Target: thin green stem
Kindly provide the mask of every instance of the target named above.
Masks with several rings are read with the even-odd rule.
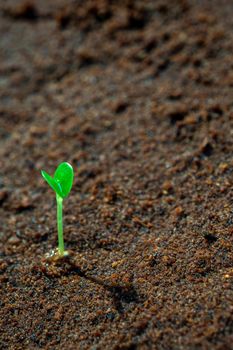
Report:
[[[63,211],[63,198],[56,194],[57,206],[57,220],[58,238],[58,247],[59,255],[64,256],[64,247],[63,230],[63,221],[62,217]]]

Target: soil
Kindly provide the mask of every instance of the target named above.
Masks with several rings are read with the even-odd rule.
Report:
[[[203,349],[232,350],[233,334],[233,138],[233,3],[229,0],[157,0],[126,1],[106,0],[55,0],[26,1],[0,0],[0,211],[1,219],[0,242],[0,349],[109,349],[113,350],[156,349],[160,350]],[[51,262],[45,256],[57,247],[56,208],[55,195],[39,175],[41,168],[52,174],[61,161],[69,161],[74,166],[75,180],[70,196],[64,203],[64,232],[66,249],[70,252],[69,257]]]

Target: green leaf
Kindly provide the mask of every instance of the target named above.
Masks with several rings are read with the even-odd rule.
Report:
[[[63,191],[62,193],[62,189],[58,182],[57,181],[49,175],[49,174],[42,170],[41,173],[42,176],[49,185],[57,194],[63,198],[64,196]]]
[[[61,163],[57,168],[54,175],[54,180],[61,186],[62,194],[62,198],[64,198],[68,196],[70,191],[72,187],[74,175],[72,166],[69,163],[65,162],[63,163]]]

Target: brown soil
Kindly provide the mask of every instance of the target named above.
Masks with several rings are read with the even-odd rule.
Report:
[[[1,219],[0,242],[0,349],[125,349],[161,349],[165,350],[192,349],[232,349],[233,335],[233,140],[233,30],[233,1],[201,0],[143,0],[139,1],[95,0],[79,1],[55,0],[22,1],[0,0],[0,211]],[[71,253],[69,258],[55,262],[48,262],[44,256],[57,246],[55,195],[40,177],[40,168],[52,173],[61,161],[71,162],[77,176],[70,196],[64,203],[65,245]]]

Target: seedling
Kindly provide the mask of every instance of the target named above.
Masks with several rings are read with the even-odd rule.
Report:
[[[62,162],[57,168],[54,174],[54,177],[50,176],[49,174],[42,170],[41,172],[42,176],[49,185],[56,193],[57,209],[57,219],[58,241],[58,253],[60,257],[66,256],[66,252],[64,248],[63,229],[63,199],[68,196],[72,187],[74,174],[72,166],[66,162]]]

